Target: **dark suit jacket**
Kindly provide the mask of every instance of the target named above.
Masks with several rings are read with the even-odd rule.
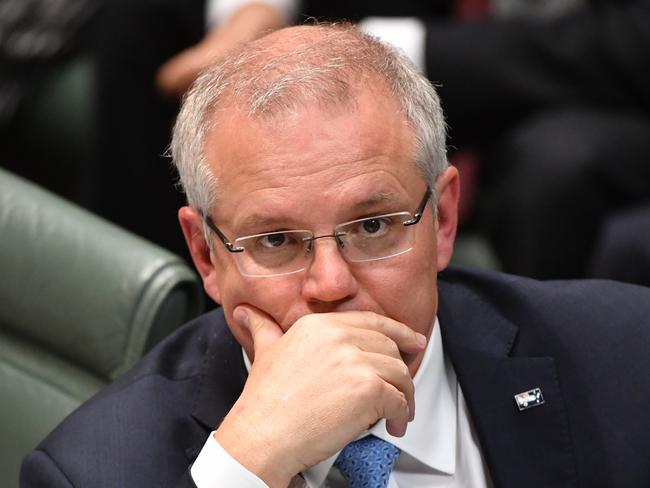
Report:
[[[650,485],[650,289],[610,282],[564,282],[546,283],[500,274],[450,270],[441,275],[439,315],[445,351],[455,366],[491,475],[497,487],[643,487]],[[24,460],[21,487],[141,487],[192,486],[187,471],[211,430],[215,428],[238,396],[247,377],[240,348],[226,326],[221,311],[214,311],[188,324],[152,351],[132,370],[73,413]],[[546,403],[519,413],[512,398],[516,393],[540,387]]]

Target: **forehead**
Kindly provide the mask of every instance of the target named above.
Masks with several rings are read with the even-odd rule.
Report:
[[[264,118],[253,118],[240,111],[229,109],[217,111],[214,125],[206,140],[206,152],[208,163],[218,181],[217,212],[220,216],[263,211],[306,213],[309,208],[314,212],[314,202],[318,201],[319,207],[349,205],[360,199],[384,199],[406,194],[422,185],[413,160],[413,132],[396,100],[379,90],[362,89],[351,104],[333,108],[311,103],[296,110]]]

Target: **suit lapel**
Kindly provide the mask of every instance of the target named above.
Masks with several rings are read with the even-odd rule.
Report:
[[[444,347],[454,366],[493,481],[497,487],[522,486],[577,486],[575,463],[571,436],[553,358],[549,357],[515,357],[510,354],[520,329],[496,312],[495,308],[462,285],[444,282],[440,280],[439,316]],[[239,345],[231,334],[220,312],[216,324],[212,330],[191,414],[195,427],[191,442],[185,452],[191,461],[196,458],[209,432],[217,427],[241,393],[247,374]],[[517,408],[513,398],[515,394],[537,387],[541,389],[545,400],[544,405],[520,412]]]
[[[210,343],[202,364],[200,382],[196,392],[191,415],[197,428],[188,447],[185,452],[189,459],[193,461],[201,450],[208,434],[217,428],[241,393],[248,374],[243,360],[241,347],[232,335],[225,321],[223,314],[219,312],[217,322],[209,339]]]
[[[480,297],[463,286],[439,281],[440,296],[438,313],[445,351],[449,356],[456,371],[486,462],[496,487],[521,486],[577,486],[575,463],[571,436],[553,358],[549,357],[512,357],[511,351],[520,330]],[[514,400],[514,395],[535,388],[541,388],[545,404],[519,412]]]

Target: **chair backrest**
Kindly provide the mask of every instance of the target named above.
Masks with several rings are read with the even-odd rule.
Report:
[[[184,322],[201,313],[202,297],[198,278],[182,259],[0,168],[0,469],[3,487],[16,486],[20,459],[69,413],[92,394],[130,367],[153,345]]]

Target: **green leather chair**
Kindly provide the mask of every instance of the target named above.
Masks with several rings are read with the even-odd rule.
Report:
[[[111,224],[0,168],[0,485],[5,488],[17,487],[20,459],[68,414],[90,396],[130,367],[150,348],[184,322],[201,312],[202,302],[199,280],[182,259]]]

